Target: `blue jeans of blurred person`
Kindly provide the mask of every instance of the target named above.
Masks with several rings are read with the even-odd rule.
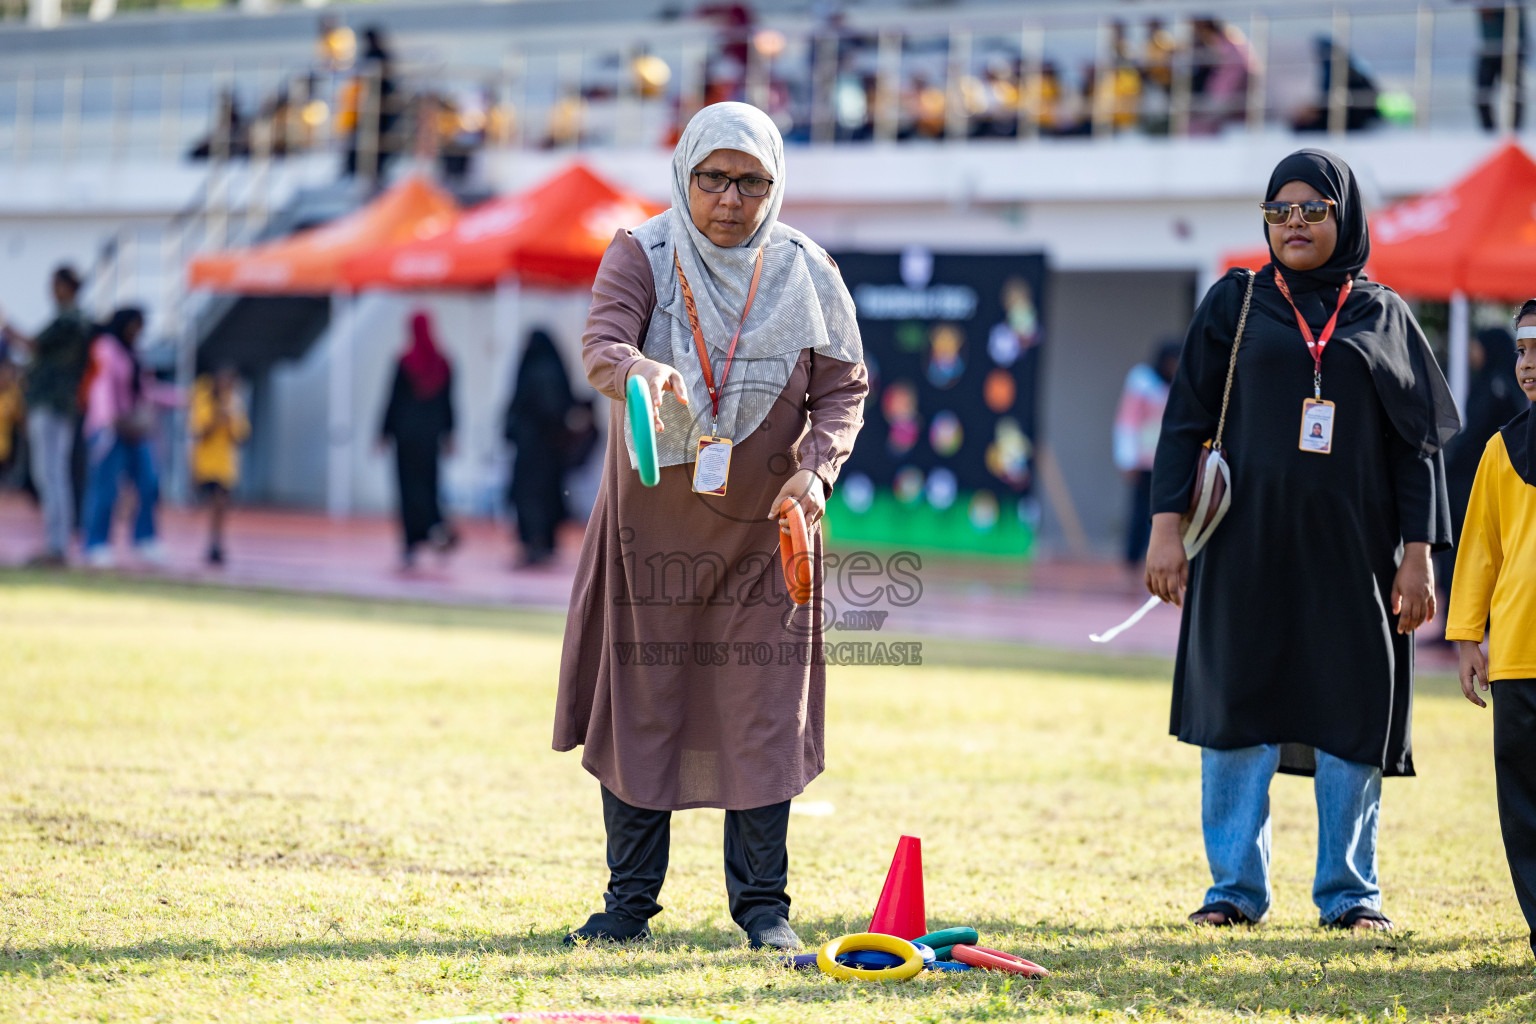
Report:
[[[1256,922],[1271,906],[1272,894],[1269,874],[1271,835],[1269,785],[1280,764],[1280,745],[1265,745],[1229,750],[1202,748],[1202,816],[1205,846],[1213,881],[1204,902],[1228,901]],[[1313,898],[1322,920],[1332,922],[1356,906],[1381,909],[1376,856],[1382,774],[1378,767],[1346,761],[1317,750],[1314,784],[1319,830]]]
[[[46,537],[46,555],[61,560],[66,552],[73,521],[74,493],[70,464],[75,432],[74,416],[45,407],[29,410],[27,421],[31,477],[40,497]]]
[[[146,441],[128,441],[121,438],[111,429],[97,431],[88,440],[89,463],[85,507],[85,550],[89,552],[109,547],[111,524],[121,478],[127,474],[139,496],[133,531],[134,544],[142,546],[153,543],[156,538],[155,512],[158,501],[158,480],[149,445]]]

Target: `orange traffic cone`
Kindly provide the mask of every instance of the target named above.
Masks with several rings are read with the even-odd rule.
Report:
[[[927,934],[924,899],[920,838],[904,835],[900,839],[875,910],[867,930],[910,940]]]

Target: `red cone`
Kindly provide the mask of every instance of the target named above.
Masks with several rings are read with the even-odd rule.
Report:
[[[920,841],[918,837],[903,835],[900,839],[879,900],[867,930],[911,940],[927,934]]]

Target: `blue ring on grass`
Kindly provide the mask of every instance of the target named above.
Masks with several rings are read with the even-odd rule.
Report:
[[[882,969],[898,966],[905,961],[894,954],[871,950],[856,950],[837,955],[837,962],[844,965],[868,969]],[[930,946],[913,941],[913,946],[922,957],[925,969],[931,969],[936,961],[936,953]]]

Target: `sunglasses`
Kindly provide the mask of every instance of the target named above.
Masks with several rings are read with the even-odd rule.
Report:
[[[1334,200],[1320,199],[1300,203],[1274,202],[1264,202],[1260,204],[1265,222],[1270,225],[1278,226],[1288,223],[1293,209],[1300,211],[1302,221],[1307,224],[1320,224],[1327,219],[1330,209],[1335,206]]]

